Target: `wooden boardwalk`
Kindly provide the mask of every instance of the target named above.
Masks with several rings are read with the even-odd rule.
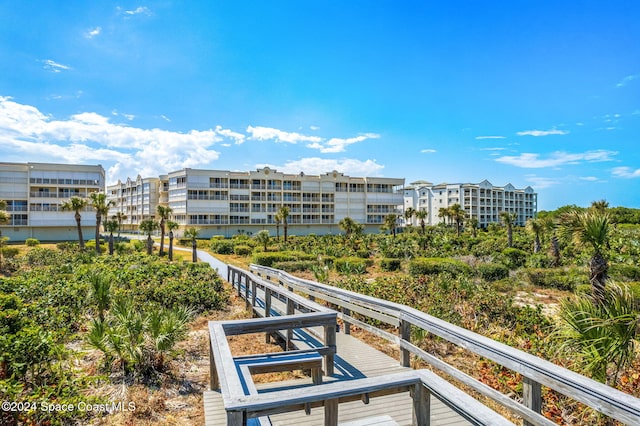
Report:
[[[335,375],[324,378],[324,383],[368,377],[374,377],[409,370],[400,366],[398,361],[375,349],[354,337],[341,333],[337,333],[337,355],[335,359]],[[407,392],[376,398],[372,398],[368,404],[358,401],[341,404],[339,410],[339,422],[343,423],[365,418],[388,416],[398,425],[412,425],[412,399]],[[320,408],[316,408],[308,415],[301,411],[270,416],[273,425],[324,425],[324,411]],[[216,426],[226,424],[226,416],[221,395],[218,391],[208,391],[204,393],[205,425]],[[466,421],[432,396],[431,401],[431,425],[468,425]],[[291,389],[297,387],[312,386],[310,379],[288,381],[256,385],[260,392],[267,392],[271,389]],[[311,346],[307,339],[313,339],[313,335],[305,333],[294,333],[293,343],[302,350]]]

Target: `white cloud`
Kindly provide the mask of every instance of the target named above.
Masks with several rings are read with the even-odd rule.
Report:
[[[19,104],[6,97],[0,97],[0,151],[25,154],[31,158],[41,158],[45,156],[50,160],[77,163],[111,161],[116,163],[113,170],[127,170],[134,175],[139,173],[144,176],[156,176],[167,171],[190,167],[204,166],[218,159],[220,153],[210,148],[223,141],[223,137],[213,130],[199,131],[193,130],[187,133],[172,132],[160,129],[144,129],[111,123],[108,118],[92,112],[86,112],[74,115],[65,120],[56,120],[43,114],[35,107]],[[111,175],[107,178],[117,180],[120,176]]]
[[[248,126],[246,131],[250,134],[250,139],[261,140],[274,140],[277,142],[284,142],[294,144],[301,142],[320,143],[323,139],[316,136],[308,136],[294,132],[287,132],[277,129],[268,127],[256,126],[258,127]]]
[[[617,167],[612,169],[612,172],[613,176],[621,178],[640,178],[640,169],[638,169],[634,170],[629,167]]]
[[[50,59],[47,59],[42,61],[44,65],[43,68],[49,71],[56,73],[58,73],[64,70],[65,71],[73,69],[70,66],[58,63]]]
[[[526,175],[526,181],[531,184],[532,187],[537,190],[548,188],[560,184],[561,182],[557,180],[552,178],[542,177],[534,175]]]
[[[310,129],[311,130],[316,131],[320,129],[321,128],[317,126],[313,126],[313,125],[309,127]]]
[[[296,174],[303,172],[306,174],[318,175],[327,173],[336,170],[347,175],[356,176],[380,176],[380,172],[385,167],[372,160],[363,161],[355,159],[327,159],[316,157],[311,157],[298,160],[288,161],[283,165],[259,164],[255,168],[261,168],[267,166],[282,172]]]
[[[486,148],[482,148],[479,150],[488,151],[502,151],[507,149],[503,147],[488,147]]]
[[[134,15],[143,14],[148,16],[152,15],[150,9],[144,6],[140,6],[133,10],[128,10],[124,11],[125,14],[130,15]]]
[[[591,182],[594,182],[599,180],[599,178],[592,176],[586,176],[582,177],[579,177],[580,180]]]
[[[636,74],[632,75],[629,75],[623,78],[620,82],[616,84],[616,87],[619,88],[626,86],[627,84],[636,79],[640,78],[640,74]]]
[[[536,137],[552,135],[565,135],[569,133],[568,131],[559,130],[555,129],[550,129],[552,130],[530,130],[518,132],[517,133],[518,136],[532,136]]]
[[[245,137],[246,138],[244,134],[238,133],[228,129],[224,129],[220,126],[218,125],[215,129],[216,133],[227,138],[234,139],[236,144],[241,144],[245,141]]]
[[[479,136],[475,137],[476,140],[491,139],[505,139],[505,137],[503,136],[499,136],[495,135],[497,136]]]
[[[617,152],[604,150],[595,150],[582,153],[553,152],[546,158],[540,158],[540,154],[534,153],[523,153],[517,156],[503,156],[496,159],[497,162],[523,168],[536,168],[557,167],[570,164],[578,164],[582,162],[595,162],[612,161]]]
[[[90,39],[95,37],[101,33],[102,29],[100,26],[99,26],[89,30],[85,33],[85,38]]]
[[[423,153],[433,153],[438,152],[434,149],[424,149],[419,152]]]
[[[306,145],[311,148],[318,149],[323,153],[333,153],[344,152],[346,146],[369,139],[375,139],[380,138],[380,135],[372,133],[369,133],[355,137],[343,139],[344,138],[332,138],[325,142],[324,144],[314,143]]]
[[[171,122],[171,119],[164,115],[159,116],[166,121],[169,122]]]

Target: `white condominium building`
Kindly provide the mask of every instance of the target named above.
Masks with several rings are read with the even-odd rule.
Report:
[[[88,198],[92,192],[103,192],[105,183],[105,171],[101,165],[81,165],[38,163],[14,163],[0,162],[0,199],[7,201],[7,210],[10,215],[10,223],[0,226],[3,235],[18,241],[28,238],[36,238],[40,240],[66,240],[77,239],[77,230],[73,211],[63,211],[60,206],[73,196]],[[90,231],[95,228],[95,213],[88,207],[81,213],[83,229],[89,238],[94,234]]]
[[[321,175],[287,174],[268,168],[245,172],[192,169],[188,168],[168,173],[168,204],[173,212],[173,220],[186,227],[197,226],[202,236],[220,235],[231,236],[238,233],[254,233],[263,229],[268,229],[273,236],[276,232],[276,215],[282,206],[288,207],[289,214],[287,221],[289,234],[294,235],[340,233],[338,223],[346,216],[365,226],[365,231],[377,233],[386,215],[399,213],[398,206],[402,204],[404,179],[388,178],[350,177],[335,171]]]
[[[529,186],[523,189],[516,189],[511,183],[501,187],[493,186],[489,181],[485,180],[479,183],[443,183],[435,185],[431,183],[423,181],[414,182],[404,190],[404,209],[411,207],[417,211],[424,211],[428,212],[425,222],[429,225],[434,225],[446,220],[440,213],[442,208],[449,208],[455,204],[459,204],[469,217],[475,217],[478,221],[478,226],[484,228],[490,223],[500,223],[500,212],[516,213],[516,225],[524,225],[528,219],[537,216],[537,193]],[[418,220],[413,216],[411,224],[418,225]]]
[[[153,218],[156,214],[157,205],[166,205],[168,201],[167,195],[168,187],[167,175],[156,178],[142,178],[139,174],[135,180],[127,178],[126,182],[118,181],[117,184],[107,186],[106,192],[108,201],[112,203],[109,213],[110,218],[115,216],[120,213],[122,220],[121,224],[123,230],[137,231],[140,222],[146,219]]]

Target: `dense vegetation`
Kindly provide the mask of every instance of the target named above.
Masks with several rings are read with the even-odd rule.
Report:
[[[220,280],[208,265],[179,262],[169,263],[156,256],[148,256],[135,251],[111,256],[97,255],[92,251],[80,251],[72,244],[61,244],[59,249],[33,247],[21,256],[15,252],[6,262],[6,272],[0,279],[0,392],[5,400],[21,402],[22,407],[0,413],[0,424],[30,423],[35,424],[65,424],[71,422],[83,422],[84,417],[105,414],[104,410],[87,411],[77,408],[112,403],[113,399],[94,390],[101,385],[115,383],[137,383],[153,384],[162,374],[171,374],[169,366],[173,345],[184,336],[187,324],[194,314],[226,307],[228,297]],[[77,367],[78,358],[90,348],[99,349],[102,355],[93,367],[93,374]],[[49,404],[74,404],[76,410],[44,410]]]

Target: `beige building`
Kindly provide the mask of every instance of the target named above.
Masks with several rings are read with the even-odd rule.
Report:
[[[10,223],[0,226],[3,235],[15,241],[21,241],[27,238],[36,238],[43,241],[78,239],[74,212],[62,211],[61,205],[73,196],[86,198],[93,192],[103,191],[105,183],[105,171],[101,165],[82,165],[39,163],[14,163],[0,162],[0,199],[5,200],[10,218]],[[89,206],[82,214],[83,230],[89,238],[93,235],[92,231],[95,227],[95,214]]]
[[[168,188],[166,175],[158,178],[142,178],[139,174],[135,180],[129,178],[124,182],[119,180],[116,184],[107,186],[106,192],[108,201],[112,203],[109,213],[109,217],[113,217],[119,213],[123,214],[122,231],[137,231],[141,221],[154,217],[159,204],[166,205],[168,201],[168,197],[167,192]]]
[[[469,217],[475,217],[478,221],[479,227],[485,227],[490,223],[500,223],[500,212],[516,213],[516,225],[524,225],[528,219],[537,216],[537,193],[529,186],[523,189],[516,189],[511,183],[501,187],[493,186],[489,181],[485,180],[479,183],[443,183],[435,185],[431,183],[423,181],[414,182],[404,190],[404,209],[411,207],[417,211],[427,211],[428,215],[425,221],[428,225],[433,225],[443,222],[445,219],[439,215],[441,208],[448,208],[455,204],[459,204]],[[411,224],[416,226],[419,221],[414,217]]]
[[[287,174],[268,168],[242,172],[192,169],[188,168],[168,173],[168,204],[173,212],[173,220],[185,227],[197,226],[204,237],[215,235],[231,236],[240,233],[252,234],[263,229],[268,229],[273,236],[276,232],[276,214],[283,205],[289,209],[288,224],[288,234],[295,235],[340,233],[338,223],[347,216],[364,225],[367,232],[377,232],[386,215],[399,212],[397,207],[402,204],[404,179],[384,178],[350,177],[335,171],[321,175]]]

